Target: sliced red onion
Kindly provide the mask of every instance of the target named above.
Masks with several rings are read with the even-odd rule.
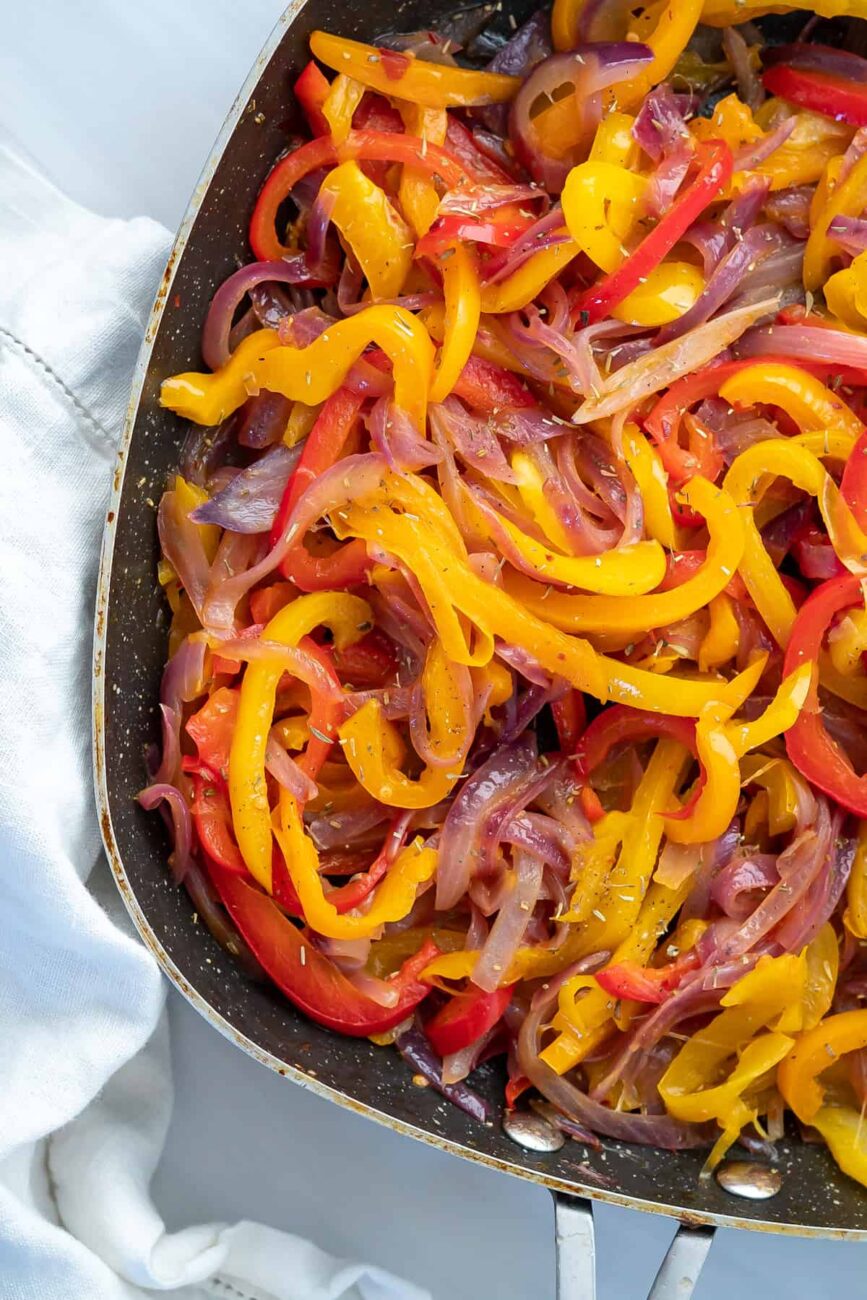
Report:
[[[242,446],[257,450],[263,450],[278,442],[284,435],[292,408],[292,403],[280,394],[272,393],[264,390],[249,399],[242,410],[237,442]]]
[[[738,855],[721,870],[714,880],[710,892],[710,898],[727,916],[744,921],[754,908],[754,899],[741,897],[757,890],[768,890],[777,884],[780,879],[774,854]]]
[[[722,28],[722,41],[723,49],[734,74],[739,98],[754,112],[764,103],[765,93],[759,76],[751,60],[748,44],[738,27],[733,26]]]
[[[162,675],[160,691],[160,705],[162,738],[161,761],[152,775],[152,784],[159,785],[175,782],[181,759],[180,736],[183,704],[196,699],[205,692],[204,669],[206,646],[203,639],[187,636],[175,653],[167,662]]]
[[[444,1056],[442,1066],[442,1083],[449,1085],[459,1083],[466,1079],[483,1059],[487,1059],[485,1055],[492,1046],[496,1050],[497,1043],[502,1041],[503,1033],[502,1026],[497,1024],[475,1042],[456,1052]]]
[[[190,810],[182,793],[175,785],[167,783],[150,784],[136,796],[138,802],[147,811],[151,811],[163,802],[167,803],[171,815],[173,848],[168,860],[175,883],[182,883],[190,867],[193,837],[192,822]]]
[[[271,528],[290,476],[300,456],[301,444],[289,448],[281,443],[269,450],[246,469],[237,474],[225,488],[193,511],[190,517],[197,523],[212,524],[237,533],[250,534],[267,532]]]
[[[366,833],[381,825],[389,819],[392,810],[371,800],[369,804],[363,807],[312,815],[307,824],[307,829],[318,850],[324,851],[347,846],[364,837]]]
[[[305,253],[298,253],[279,260],[251,263],[241,268],[223,282],[211,301],[206,318],[201,341],[202,354],[207,366],[214,371],[225,364],[229,356],[229,334],[234,314],[238,306],[253,287],[266,281],[273,281],[295,285],[326,283],[321,277],[322,267],[316,269],[319,274],[313,275]]]
[[[624,41],[583,45],[569,52],[552,55],[536,66],[519,90],[512,103],[509,119],[509,132],[517,157],[532,177],[551,193],[560,193],[571,165],[580,160],[582,147],[589,141],[601,117],[601,91],[634,76],[654,58],[649,48],[641,44]],[[570,159],[548,156],[543,153],[543,140],[534,123],[535,110],[540,101],[548,106],[561,98],[564,87],[570,87],[575,101],[576,127],[576,155]]]
[[[867,83],[867,59],[848,50],[817,43],[794,42],[789,44],[767,47],[762,54],[763,62],[767,66],[783,63],[790,67],[819,72],[858,83]]]
[[[662,83],[649,92],[645,97],[632,128],[632,136],[652,161],[659,162],[664,156],[677,151],[690,140],[689,133],[684,118],[682,97],[677,96],[667,83]]]
[[[307,257],[310,265],[318,269],[326,263],[327,255],[327,237],[337,199],[337,191],[321,188],[308,214],[306,225]]]
[[[211,477],[221,464],[233,441],[238,427],[238,415],[235,413],[219,425],[214,427],[191,424],[182,447],[179,462],[179,470],[184,479],[202,488],[208,488]]]
[[[488,65],[490,71],[525,78],[530,71],[551,54],[550,31],[550,15],[546,8],[539,8],[514,33],[495,55]]]
[[[265,756],[265,767],[278,783],[302,804],[316,798],[318,791],[316,784],[301,770],[280,741],[273,729],[268,738]]]
[[[566,1116],[591,1132],[623,1141],[649,1145],[671,1150],[710,1145],[714,1139],[713,1126],[683,1123],[668,1116],[654,1116],[616,1111],[590,1098],[565,1077],[559,1075],[540,1059],[542,1029],[554,1010],[558,993],[549,991],[529,1011],[521,1027],[518,1039],[518,1059],[522,1072],[543,1095]]]
[[[814,940],[823,926],[836,911],[851,873],[856,847],[855,841],[850,838],[839,839],[840,817],[834,828],[834,844],[824,863],[820,875],[814,880],[801,903],[792,910],[781,925],[774,931],[773,938],[785,951],[797,953]]]
[[[513,885],[499,911],[474,968],[471,978],[475,985],[488,992],[492,992],[502,983],[523,938],[539,896],[542,883],[543,865],[542,860],[529,852],[516,851],[513,872]]]
[[[566,827],[552,817],[544,814],[525,811],[512,818],[505,827],[502,840],[540,858],[542,862],[558,873],[567,873],[570,867],[572,854],[576,845],[575,838]]]
[[[523,647],[497,642],[496,649],[496,657],[528,681],[543,689],[550,688],[550,676],[539,664],[537,660]],[[511,729],[517,716],[518,699],[517,690],[504,705],[509,711],[503,724],[505,728]]]
[[[472,186],[448,191],[439,203],[438,217],[452,215],[473,218],[507,205],[531,203],[548,197],[543,189],[533,185],[516,183],[511,185],[498,185]]]
[[[203,608],[210,579],[210,567],[198,527],[191,517],[182,513],[178,505],[176,492],[172,490],[162,494],[157,515],[158,531],[163,558],[172,566],[198,617],[202,621]]]
[[[793,116],[783,120],[761,140],[744,146],[735,153],[734,160],[735,170],[751,170],[757,167],[767,159],[789,139],[797,123],[797,117]]]
[[[490,258],[484,270],[482,278],[485,284],[491,285],[508,278],[536,253],[544,249],[566,242],[569,238],[560,206],[557,204],[524,233],[509,249],[503,251],[502,255],[499,259],[495,256]]]
[[[827,228],[827,233],[844,251],[854,257],[867,250],[867,219],[860,217],[853,217],[845,215],[840,215],[833,218]]]
[[[365,421],[373,449],[381,455],[392,469],[401,472],[414,472],[440,462],[443,454],[431,441],[423,437],[408,414],[387,398],[381,398],[375,404]]]
[[[443,1062],[434,1052],[424,1034],[414,1025],[396,1039],[396,1045],[401,1055],[411,1068],[420,1074],[440,1093],[459,1108],[476,1120],[485,1123],[489,1117],[489,1107],[482,1097],[462,1082],[444,1084],[442,1080]]]
[[[495,432],[496,418],[470,413],[459,399],[449,395],[442,403],[432,404],[429,408],[429,419],[432,433],[440,446],[443,440],[448,440],[465,463],[480,471],[489,479],[515,484],[516,478],[502,449]]]
[[[669,386],[678,378],[706,365],[737,340],[758,320],[776,308],[777,299],[773,298],[759,304],[729,312],[697,327],[684,337],[658,348],[625,366],[607,380],[600,396],[587,399],[573,417],[575,423],[582,424],[616,414],[622,410],[631,410],[643,399]],[[860,340],[867,351],[867,339]]]
[[[254,317],[260,326],[267,328],[276,328],[289,316],[315,305],[310,291],[292,287],[288,289],[268,280],[261,284],[253,286],[249,292]],[[234,330],[230,337],[230,350],[235,350]]]
[[[809,211],[814,187],[805,185],[792,187],[770,193],[765,203],[765,212],[773,220],[784,226],[793,237],[806,240],[810,234]]]
[[[819,362],[858,369],[867,369],[867,336],[828,327],[803,324],[784,325],[775,323],[748,330],[738,341],[736,350],[739,357],[749,357],[767,355],[784,356],[793,362]]]
[[[561,383],[565,381],[573,391],[583,396],[589,394],[593,390],[595,366],[588,365],[587,352],[563,333],[553,328],[543,320],[537,307],[531,304],[523,313],[511,313],[506,320],[517,345],[516,352],[521,356],[525,345],[547,348],[559,359],[560,365],[555,367],[555,373],[562,372]]]
[[[779,232],[771,225],[755,226],[741,234],[728,253],[721,259],[695,303],[681,316],[659,330],[656,340],[657,347],[679,337],[706,321],[726,304],[740,286],[743,280],[754,272],[759,262],[779,247]]]
[[[463,47],[460,42],[444,39],[438,33],[427,30],[376,37],[378,46],[411,54],[426,61],[452,67],[457,65],[453,55]]]

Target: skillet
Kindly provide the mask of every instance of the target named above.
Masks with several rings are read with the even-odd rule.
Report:
[[[336,0],[296,0],[283,15],[233,105],[191,200],[160,284],[137,366],[106,524],[96,609],[93,706],[95,783],[103,838],[116,881],[140,934],[176,987],[222,1033],[270,1068],[357,1112],[445,1150],[550,1187],[556,1202],[559,1300],[590,1300],[595,1294],[592,1203],[596,1199],[675,1217],[681,1224],[651,1292],[652,1300],[672,1300],[690,1295],[717,1225],[815,1237],[867,1240],[867,1194],[838,1170],[827,1150],[790,1138],[777,1145],[781,1189],[770,1199],[752,1199],[763,1179],[746,1174],[737,1200],[711,1179],[700,1179],[703,1152],[670,1153],[604,1140],[601,1152],[590,1156],[575,1142],[551,1152],[516,1144],[502,1129],[502,1081],[493,1063],[477,1073],[478,1089],[492,1105],[493,1123],[482,1126],[429,1090],[416,1088],[394,1055],[363,1040],[338,1037],[301,1017],[276,991],[250,979],[193,918],[189,896],[173,886],[166,864],[167,845],[162,824],[133,801],[143,782],[142,747],[158,735],[156,704],[167,641],[166,611],[155,576],[158,550],[154,505],[177,461],[184,430],[181,420],[158,405],[159,383],[170,374],[200,367],[199,332],[212,292],[247,257],[246,230],[252,201],[271,165],[297,125],[289,88],[308,56],[308,35],[317,27],[369,41],[384,31],[433,27],[455,8],[448,0],[371,0],[352,8]],[[534,0],[505,0],[518,22],[535,7]]]

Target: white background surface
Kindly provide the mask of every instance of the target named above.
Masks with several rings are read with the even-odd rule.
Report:
[[[346,1112],[255,1065],[213,1030],[175,994],[170,995],[177,1101],[168,1147],[155,1179],[155,1197],[171,1228],[204,1219],[253,1218],[312,1237],[336,1253],[373,1260],[430,1287],[436,1300],[545,1300],[553,1295],[552,1212],[547,1192],[424,1147]],[[176,227],[220,123],[283,5],[274,0],[0,0],[4,36],[0,51],[0,128],[11,134],[73,198],[111,216],[149,215]],[[696,1293],[698,1300],[730,1300],[745,1289],[768,1300],[821,1300],[832,1295],[867,1296],[867,1247],[722,1232]],[[603,1207],[597,1214],[600,1300],[639,1300],[645,1293],[673,1228],[668,1221]]]

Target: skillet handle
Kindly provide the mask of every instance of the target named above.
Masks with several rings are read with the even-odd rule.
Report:
[[[591,1201],[554,1192],[557,1263],[557,1300],[596,1300],[595,1236]],[[658,1271],[647,1300],[690,1300],[714,1237],[715,1228],[707,1226],[690,1227],[680,1223]]]

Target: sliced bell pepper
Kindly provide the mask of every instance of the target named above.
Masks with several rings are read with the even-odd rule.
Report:
[[[329,172],[318,192],[332,200],[331,219],[351,249],[367,281],[373,300],[394,298],[400,293],[412,265],[414,239],[412,231],[388,199],[386,193],[367,176],[355,160],[342,163]]]
[[[586,707],[582,694],[573,688],[571,688],[558,699],[552,702],[551,708],[560,747],[563,753],[573,754],[586,726]]]
[[[861,1110],[853,1106],[830,1106],[822,1106],[813,1116],[811,1124],[823,1137],[840,1169],[850,1177],[867,1187],[867,1130]]]
[[[481,305],[484,313],[496,315],[522,310],[532,302],[550,282],[558,277],[579,252],[578,245],[564,234],[562,241],[536,252],[516,270],[500,281],[483,285]]]
[[[614,705],[598,714],[585,730],[575,750],[576,770],[580,776],[587,777],[606,760],[612,750],[621,745],[639,743],[647,740],[668,737],[675,740],[692,753],[696,754],[695,724],[691,719],[671,717],[621,705]]]
[[[311,53],[325,65],[354,78],[384,95],[435,108],[466,107],[506,102],[512,98],[520,86],[520,78],[500,74],[444,65],[416,58],[413,54],[383,49],[315,30],[310,37]]]
[[[224,366],[213,374],[189,372],[166,379],[161,386],[160,404],[197,423],[211,425],[220,423],[246,400],[250,390],[266,389],[309,404],[323,402],[342,386],[351,367],[370,343],[376,343],[394,363],[395,401],[424,431],[428,390],[433,364],[433,346],[425,329],[412,314],[399,307],[376,305],[335,323],[305,348],[282,347],[274,330],[258,330],[240,343]]]
[[[478,272],[472,251],[460,243],[456,243],[449,249],[445,249],[441,256],[445,309],[443,342],[433,376],[429,400],[440,403],[451,393],[472,353],[479,324],[481,295]]]
[[[391,131],[368,128],[351,131],[342,145],[336,145],[329,134],[317,137],[279,160],[266,178],[255,205],[249,228],[249,241],[257,260],[279,259],[291,251],[277,236],[276,221],[280,207],[297,183],[312,172],[352,159],[371,162],[402,163],[433,177],[439,177],[448,188],[459,188],[467,182],[463,166],[443,148],[432,143],[425,145],[417,138]]]
[[[294,83],[294,94],[303,111],[313,136],[327,136],[331,127],[323,111],[331,87],[329,82],[315,62],[310,60]]]
[[[231,809],[227,790],[224,780],[204,764],[190,759],[184,759],[184,770],[191,776],[194,791],[190,806],[199,844],[210,862],[227,871],[247,876],[247,869],[232,833]]]
[[[818,697],[818,673],[814,668],[809,694],[798,719],[786,734],[786,748],[792,763],[809,781],[859,817],[867,818],[867,777],[857,776],[848,758],[828,733],[823,722]],[[862,606],[864,601],[861,578],[848,574],[830,580],[814,590],[799,610],[793,623],[784,661],[784,673],[803,664],[817,665],[824,638],[835,616],[854,605]]]
[[[440,200],[432,178],[418,169],[406,165],[402,168],[398,194],[400,207],[419,239],[426,235],[436,218]],[[440,147],[445,143],[448,123],[448,116],[445,110],[425,108],[419,105],[403,103],[400,107],[401,115],[407,134],[417,137],[424,144],[429,141]]]
[[[679,57],[688,44],[701,18],[704,0],[666,0],[661,4],[646,12],[645,16],[654,20],[652,31],[641,33],[641,38],[653,52],[653,61],[633,78],[614,88],[614,97],[618,108],[632,111],[640,105],[651,88],[666,79],[672,71]]]
[[[473,355],[467,361],[452,391],[475,410],[491,413],[505,409],[528,409],[537,406],[536,400],[523,382],[510,372],[492,361]]]
[[[859,939],[867,939],[867,821],[863,820],[859,824],[857,846],[847,887],[847,906],[844,916],[845,927]]]
[[[229,785],[234,827],[239,847],[252,877],[269,890],[272,882],[272,842],[271,821],[265,776],[265,750],[272,721],[277,685],[283,673],[282,663],[265,660],[249,663],[242,681],[239,707],[229,760]],[[323,624],[330,627],[339,646],[357,639],[372,617],[367,603],[347,593],[324,593],[300,597],[278,613],[264,631],[262,639],[294,646],[315,628]]]
[[[322,106],[322,114],[328,125],[333,142],[337,145],[343,144],[353,126],[353,117],[365,93],[365,88],[362,83],[341,72],[330,85],[328,94]]]
[[[512,1000],[515,984],[501,987],[489,992],[474,988],[455,995],[424,1025],[424,1031],[434,1050],[441,1058],[462,1050],[478,1041],[500,1020]]]
[[[407,960],[392,981],[400,996],[394,1006],[386,1008],[363,994],[285,916],[267,895],[241,878],[224,872],[214,872],[214,881],[220,897],[241,934],[269,976],[289,999],[312,1020],[345,1035],[363,1037],[385,1032],[405,1019],[430,991],[430,986],[422,980],[421,973],[436,955],[438,949],[432,940],[426,941],[414,956]]]
[[[707,141],[696,148],[696,159],[699,169],[694,180],[679,196],[668,211],[622,264],[598,284],[578,294],[573,303],[573,318],[586,325],[607,317],[630,293],[641,285],[704,210],[724,193],[732,174],[733,160],[731,151],[723,141]]]
[[[699,667],[702,672],[708,672],[721,667],[730,662],[737,654],[740,642],[740,626],[733,611],[731,597],[725,592],[720,592],[708,602],[710,621],[708,630],[699,647]]]
[[[823,1105],[825,1090],[818,1077],[842,1056],[867,1046],[867,1010],[855,1010],[828,1016],[799,1037],[792,1050],[780,1066],[777,1077],[780,1090],[787,1103],[803,1123],[811,1124]]]
[[[721,398],[733,406],[741,408],[759,403],[779,407],[796,423],[802,432],[829,429],[834,429],[856,438],[863,432],[864,426],[839,395],[807,371],[790,364],[762,361],[738,370],[720,384],[718,391]]]
[[[782,62],[764,70],[762,77],[763,84],[770,93],[801,107],[856,126],[867,125],[867,86],[852,80],[823,71],[792,66]]]
[[[860,527],[867,532],[867,432],[863,432],[857,440],[845,464],[841,484],[841,492]]]
[[[517,574],[507,576],[504,586],[533,612],[566,631],[592,634],[619,632],[639,634],[653,628],[666,628],[696,612],[729,584],[743,553],[744,537],[741,514],[727,492],[698,477],[691,480],[682,495],[706,520],[710,536],[705,560],[696,572],[669,590],[634,595],[626,601],[622,594],[572,595],[557,591],[546,591],[535,582]],[[613,562],[624,552],[611,550],[605,557]],[[542,571],[542,581],[555,575]]]
[[[229,754],[238,713],[239,691],[235,688],[221,687],[210,695],[206,702],[186,723],[186,731],[195,743],[199,761],[225,780],[228,775]]]
[[[700,959],[694,950],[681,955],[674,961],[660,967],[646,967],[634,962],[626,961],[609,965],[596,973],[596,983],[607,993],[614,998],[654,1004],[661,1004],[675,990],[686,975],[700,965]]]
[[[829,230],[835,219],[841,216],[860,216],[867,204],[867,155],[861,155],[843,180],[839,180],[841,159],[832,159],[827,168],[824,183],[818,192],[819,200],[824,192],[824,202],[817,202],[819,210],[811,216],[811,230],[805,247],[803,276],[805,288],[812,293],[819,292],[829,278],[833,261],[839,254],[839,247]]]

